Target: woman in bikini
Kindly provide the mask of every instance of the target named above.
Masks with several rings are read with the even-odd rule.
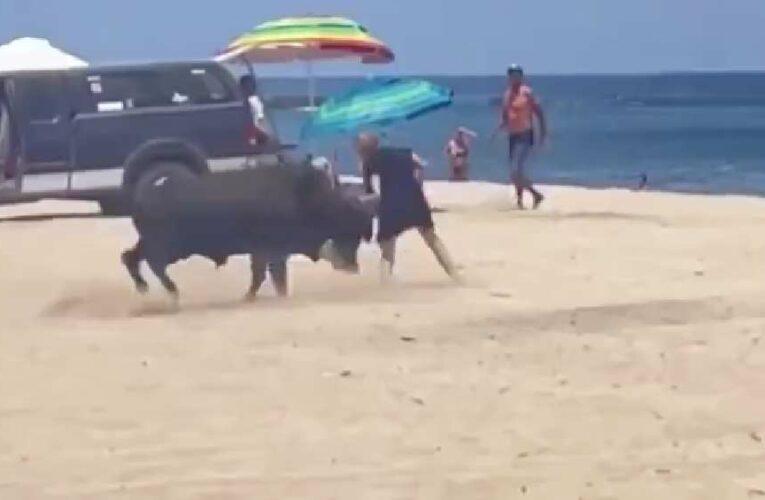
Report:
[[[449,180],[455,182],[469,180],[469,169],[470,137],[475,137],[475,133],[464,128],[460,127],[446,145],[445,151],[448,159],[449,175]]]
[[[533,199],[533,207],[537,209],[545,198],[533,185],[527,174],[526,167],[526,162],[535,142],[534,126],[535,118],[538,123],[541,143],[545,143],[547,139],[547,127],[544,113],[532,90],[525,82],[523,69],[519,66],[513,65],[507,70],[508,80],[508,87],[503,97],[500,124],[499,128],[508,134],[508,151],[511,170],[511,179],[516,191],[518,207],[524,209],[523,198],[524,191],[529,191]]]

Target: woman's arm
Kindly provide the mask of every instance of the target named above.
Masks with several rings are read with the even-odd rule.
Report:
[[[412,158],[415,164],[415,168],[418,169],[423,169],[427,166],[428,162],[421,157],[415,153],[413,151],[412,156]]]
[[[427,161],[426,161],[417,154],[413,152],[412,157],[414,169],[413,173],[416,180],[421,183],[424,181],[424,170],[427,165]]]

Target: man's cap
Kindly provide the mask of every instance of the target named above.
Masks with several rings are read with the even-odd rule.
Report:
[[[524,74],[524,70],[523,69],[520,65],[516,64],[513,64],[508,67],[507,72],[508,75],[517,74],[523,75]]]

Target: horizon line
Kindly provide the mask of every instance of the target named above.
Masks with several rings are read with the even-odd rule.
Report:
[[[740,75],[765,74],[765,68],[761,69],[721,69],[699,70],[671,70],[606,72],[608,71],[574,72],[527,72],[527,76],[534,77],[624,77],[647,76],[674,76],[697,75]],[[404,72],[400,73],[377,73],[373,77],[402,78],[434,77],[467,78],[504,77],[504,72],[494,73],[469,73],[441,72],[427,73]],[[366,74],[350,73],[338,73],[334,74],[315,75],[316,79],[337,78],[367,78]],[[304,75],[288,74],[265,74],[260,78],[267,79],[271,78],[288,79],[305,79]]]
[[[618,77],[641,76],[739,74],[756,74],[765,73],[765,68],[704,68],[636,70],[598,70],[577,72],[571,71],[527,71],[527,75],[531,76],[554,77],[588,76]],[[408,71],[387,73],[375,71],[375,76],[394,77],[461,77],[465,78],[484,77],[505,77],[504,69],[495,73],[491,72],[461,73],[457,71],[415,72]],[[153,64],[215,61],[211,58],[180,58],[174,59],[87,61],[94,67],[104,66]],[[316,74],[316,78],[365,78],[372,72],[362,70],[357,72]],[[296,70],[281,74],[264,71],[263,78],[306,78]],[[294,63],[279,63],[277,64],[259,64],[253,65],[256,72],[269,66],[286,66]],[[220,63],[228,67],[240,67],[246,69],[244,65],[237,63]],[[384,65],[373,65],[378,68]],[[362,64],[362,68],[370,68]]]

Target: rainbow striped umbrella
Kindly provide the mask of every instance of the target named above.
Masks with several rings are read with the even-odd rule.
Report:
[[[235,39],[217,59],[225,61],[245,58],[252,63],[262,63],[308,61],[345,58],[358,58],[365,63],[388,63],[394,60],[394,54],[385,44],[370,35],[366,28],[356,22],[346,18],[329,16],[310,16],[285,18],[264,23]]]
[[[394,53],[382,42],[371,36],[366,28],[354,21],[343,17],[327,16],[305,16],[284,18],[264,23],[235,39],[216,59],[223,62],[243,60],[249,64],[258,63],[283,63],[303,61],[308,64],[311,100],[313,105],[313,78],[310,62],[318,60],[343,59],[358,59],[365,64],[379,64],[393,62]]]
[[[303,137],[307,137],[340,133],[347,133],[371,126],[387,126],[398,122],[410,120],[427,113],[451,105],[453,98],[453,91],[425,80],[415,79],[387,79],[376,81],[356,88],[343,95],[330,99],[317,109],[302,131]]]

